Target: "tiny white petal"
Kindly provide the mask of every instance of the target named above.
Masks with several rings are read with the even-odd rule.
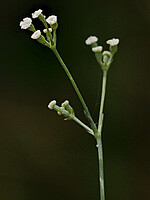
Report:
[[[48,108],[51,109],[53,109],[53,106],[56,105],[56,100],[51,101],[48,105]]]
[[[44,29],[43,32],[46,33],[47,33],[47,29]],[[49,28],[49,31],[52,32],[52,28]]]
[[[96,46],[98,47],[93,47],[92,50],[93,52],[98,53],[96,52],[101,52],[103,48],[102,46]]]
[[[33,39],[37,39],[41,36],[41,32],[42,31],[38,30],[34,32],[31,37]]]
[[[23,19],[24,20],[20,22],[21,29],[27,29],[31,26],[32,22],[32,19],[28,17],[27,17]]]
[[[36,18],[39,17],[39,16],[42,12],[42,10],[40,9],[38,10],[33,13],[32,14],[32,18]]]
[[[114,46],[119,44],[119,39],[118,39],[112,38],[114,39],[107,40],[107,42],[105,42],[111,46]]]
[[[53,15],[49,16],[46,20],[47,23],[51,25],[52,25],[56,23],[57,23],[57,16]]]
[[[87,45],[90,45],[98,41],[98,38],[95,36],[90,36],[90,38],[89,36],[85,42]]]

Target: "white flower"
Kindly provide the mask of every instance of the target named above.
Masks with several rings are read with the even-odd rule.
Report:
[[[88,39],[84,42],[88,45],[90,45],[98,41],[98,38],[95,36],[92,36],[88,37]]]
[[[53,106],[56,105],[56,100],[51,101],[48,105],[48,108],[51,109],[53,109]]]
[[[52,25],[56,23],[57,23],[57,16],[53,15],[49,16],[46,20],[47,23],[51,25]]]
[[[113,38],[114,39],[107,40],[109,41],[105,42],[111,46],[114,46],[118,44],[119,43],[119,39],[117,39]]]
[[[34,32],[31,37],[33,39],[37,39],[41,36],[41,32],[42,31],[38,30]]]
[[[38,18],[39,16],[42,12],[42,10],[40,9],[38,10],[33,13],[32,14],[32,18]]]
[[[27,29],[31,26],[32,22],[32,19],[27,17],[23,19],[24,20],[20,22],[21,29]]]
[[[102,46],[96,46],[98,47],[93,47],[92,50],[93,52],[98,53],[96,52],[101,52],[103,48]]]
[[[47,29],[44,29],[43,32],[46,33],[47,33]],[[49,31],[52,32],[52,28],[49,28]]]

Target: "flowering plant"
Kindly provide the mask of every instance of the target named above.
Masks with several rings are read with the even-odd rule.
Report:
[[[58,27],[57,16],[52,15],[47,18],[43,14],[41,9],[40,9],[32,13],[32,18],[37,18],[43,23],[45,28],[43,31],[45,35],[44,37],[39,29],[37,31],[32,23],[32,19],[27,17],[23,19],[20,23],[21,29],[27,29],[33,33],[31,36],[32,39],[36,40],[43,45],[49,48],[53,51],[64,70],[70,81],[81,102],[82,106],[83,106],[85,115],[89,123],[89,126],[85,124],[79,119],[76,116],[74,110],[70,104],[68,100],[64,101],[60,106],[58,106],[56,100],[51,101],[48,105],[49,109],[57,111],[58,115],[61,115],[65,117],[65,120],[73,120],[81,126],[90,134],[95,138],[97,143],[96,147],[98,148],[99,175],[100,189],[100,199],[105,200],[104,179],[103,155],[102,138],[102,130],[104,118],[104,103],[105,99],[106,89],[107,74],[118,48],[119,40],[114,38],[106,41],[109,46],[109,51],[103,51],[103,47],[98,45],[98,38],[95,36],[91,36],[84,42],[90,46],[101,69],[103,74],[102,83],[102,91],[101,95],[100,108],[98,121],[98,125],[97,127],[92,118],[88,108],[81,93],[76,84],[72,76],[57,50],[56,47],[57,42],[56,31]]]

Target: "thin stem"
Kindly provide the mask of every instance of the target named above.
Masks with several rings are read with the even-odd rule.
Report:
[[[105,99],[106,88],[107,74],[107,70],[103,70],[103,73],[102,88],[101,100],[100,107],[99,117],[98,128],[98,135],[96,136],[98,151],[99,170],[99,174],[100,190],[100,200],[105,200],[105,196],[104,179],[104,172],[103,159],[103,155],[102,138],[102,134],[103,118],[104,103]]]
[[[68,110],[64,109],[62,111],[62,107],[60,107],[56,105],[54,105],[53,108],[57,113],[58,113],[58,112],[66,117],[65,120],[71,119],[75,121],[76,122],[81,126],[89,133],[94,136],[94,133],[92,129],[90,128],[80,120],[76,117],[75,118],[74,112],[72,115]]]
[[[53,51],[59,61],[67,75],[75,90],[79,98],[86,113],[88,119],[90,123],[91,127],[96,134],[97,130],[97,129],[93,120],[91,116],[87,106],[86,105],[86,104],[78,88],[72,76],[67,67],[63,61],[56,48],[52,48]]]
[[[55,30],[54,28],[53,35],[54,44],[56,44],[57,40],[56,32],[56,28]]]
[[[100,133],[101,134],[103,122],[103,116],[104,102],[105,98],[106,88],[107,74],[107,70],[103,70],[103,74],[102,87],[101,101],[100,106],[99,118],[98,127],[98,133]]]
[[[100,189],[100,200],[105,200],[105,195],[104,180],[104,174],[103,159],[103,153],[102,140],[101,136],[99,136],[95,139],[97,140],[98,154],[99,168],[99,175]]]
[[[84,128],[85,128],[87,132],[93,135],[94,135],[94,133],[92,129],[91,129],[81,121],[77,118],[75,117],[71,118],[75,121]]]

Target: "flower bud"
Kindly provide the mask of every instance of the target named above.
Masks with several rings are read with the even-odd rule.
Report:
[[[44,29],[43,32],[46,33],[48,32],[47,29]],[[52,28],[49,28],[49,31],[52,32]]]
[[[48,108],[52,110],[53,108],[56,104],[56,100],[51,101],[48,105]]]
[[[105,56],[106,56],[110,57],[111,55],[112,54],[108,51],[103,51],[102,55]]]
[[[69,101],[67,100],[60,105],[65,108],[68,104],[69,106]]]
[[[111,55],[112,54],[108,51],[105,51],[102,53],[104,65],[105,63],[107,65],[108,62]]]
[[[67,99],[66,101],[61,104],[61,105],[65,110],[69,112],[69,114],[74,115],[75,115],[73,108],[69,105],[69,101]]]

